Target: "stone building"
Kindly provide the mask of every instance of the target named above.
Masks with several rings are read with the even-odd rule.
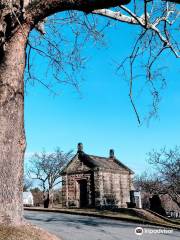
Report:
[[[77,153],[62,171],[62,199],[63,207],[74,207],[78,208],[87,207],[127,207],[127,203],[130,203],[131,193],[133,189],[132,180],[133,171],[126,166],[118,160],[116,158],[112,149],[111,148],[109,157],[102,157],[90,155],[83,152],[83,147],[81,143],[79,143]]]

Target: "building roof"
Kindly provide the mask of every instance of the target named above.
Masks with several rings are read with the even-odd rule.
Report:
[[[62,171],[62,174],[64,174],[68,171],[67,170],[71,163],[78,159],[82,162],[87,166],[93,170],[94,169],[110,170],[121,171],[123,170],[127,171],[131,174],[135,173],[129,168],[117,159],[114,157],[103,157],[91,155],[85,153],[81,150],[82,151],[78,151],[77,153],[65,167]]]

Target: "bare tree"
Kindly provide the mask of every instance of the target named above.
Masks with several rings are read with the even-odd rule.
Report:
[[[24,192],[28,191],[28,189],[29,191],[32,186],[32,180],[30,179],[26,176],[24,178],[23,191]]]
[[[134,180],[135,186],[138,189],[148,193],[151,195],[155,193],[158,193],[160,191],[161,187],[161,185],[158,179],[159,178],[153,177],[155,176],[146,172],[144,172],[140,175],[136,175]]]
[[[39,184],[43,192],[44,198],[44,203],[47,203],[43,206],[49,207],[49,200],[51,204],[51,207],[53,207],[54,190],[56,186],[58,186],[61,182],[61,171],[63,167],[67,164],[72,156],[72,151],[65,153],[63,153],[58,147],[55,152],[51,153],[46,153],[45,151],[39,154],[39,153],[34,154],[30,163],[30,167],[28,171],[28,174],[31,179],[39,181]]]
[[[78,41],[78,37],[81,32],[71,29],[74,34],[74,42],[73,47],[68,56],[61,51],[58,43],[46,36],[43,24],[46,18],[58,12],[64,17],[60,20],[61,24],[71,24],[73,20],[79,27],[83,22],[83,27],[95,37],[99,36],[98,31],[95,31],[94,25],[94,16],[100,15],[114,20],[138,26],[143,30],[139,36],[133,48],[133,52],[129,58],[130,64],[130,75],[129,79],[130,91],[129,95],[137,116],[138,116],[132,93],[132,85],[134,77],[133,68],[136,58],[141,55],[140,49],[145,50],[150,49],[149,62],[146,68],[147,70],[148,82],[153,88],[153,96],[157,96],[157,91],[155,91],[152,71],[155,62],[166,49],[175,56],[179,58],[179,51],[177,41],[173,41],[177,34],[173,34],[173,30],[177,28],[176,25],[178,14],[175,5],[159,1],[159,8],[155,7],[155,1],[145,1],[142,10],[142,3],[138,8],[135,0],[133,7],[126,8],[122,4],[130,3],[130,0],[43,0],[9,0],[11,1],[0,0],[0,107],[0,167],[1,171],[0,180],[0,185],[1,189],[0,194],[0,222],[14,225],[22,223],[23,207],[22,202],[23,176],[23,161],[26,144],[24,128],[24,79],[25,67],[27,67],[29,78],[33,78],[41,83],[50,89],[49,84],[44,83],[38,76],[33,77],[30,70],[32,63],[31,59],[33,51],[47,58],[53,70],[55,79],[61,83],[71,82],[78,90],[77,83],[73,78],[75,69],[82,66],[82,59],[79,54],[78,49],[83,46]],[[45,43],[46,50],[40,46],[42,42],[37,38],[28,36],[33,29],[37,29],[41,34],[41,38]],[[58,28],[54,28],[57,19],[50,18],[51,22],[50,27],[53,33],[58,33]],[[59,78],[58,72],[64,72],[62,78]],[[63,52],[67,52],[67,41]],[[154,52],[154,45],[158,46],[158,50]],[[143,48],[138,47],[142,43]],[[67,70],[63,67],[68,65]],[[70,46],[73,41],[69,41]],[[74,18],[74,10],[76,14]],[[91,22],[88,18],[92,18]],[[61,39],[64,40],[61,34]],[[68,72],[72,70],[71,74]]]
[[[33,180],[38,180],[41,188],[45,193],[47,191],[50,192],[53,190],[55,186],[59,185],[61,182],[61,171],[64,166],[65,166],[72,156],[72,151],[65,153],[58,148],[55,152],[51,153],[46,153],[45,151],[41,153],[36,153],[32,158],[28,172],[29,177]]]
[[[149,193],[152,194],[168,194],[175,203],[180,207],[180,147],[176,147],[173,149],[168,150],[164,148],[159,151],[155,151],[154,149],[151,153],[148,154],[148,160],[154,170],[154,173],[150,175],[150,174],[145,173],[140,176],[136,178],[136,182],[137,186],[141,187],[144,191]]]

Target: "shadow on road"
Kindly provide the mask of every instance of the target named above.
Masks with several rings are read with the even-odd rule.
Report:
[[[124,223],[119,221],[113,220],[113,221],[105,219],[100,218],[88,217],[87,215],[86,220],[84,216],[83,217],[75,215],[68,217],[68,215],[64,216],[66,214],[57,214],[57,216],[50,216],[48,217],[44,215],[43,217],[43,212],[41,216],[39,216],[40,214],[35,215],[37,214],[30,215],[32,214],[25,215],[25,218],[30,221],[38,221],[46,223],[49,222],[60,222],[67,225],[73,224],[74,225],[77,223],[79,229],[79,225],[92,226],[96,227],[100,226],[104,225],[102,226],[115,227],[121,227],[125,228],[131,226],[135,226],[135,224],[133,223],[128,223],[128,225],[125,221]]]

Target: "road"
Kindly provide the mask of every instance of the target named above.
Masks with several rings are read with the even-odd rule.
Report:
[[[58,213],[25,211],[25,218],[32,223],[37,225],[45,229],[59,237],[60,237],[64,240],[180,240],[180,231],[173,230],[173,232],[169,233],[147,233],[147,231],[160,231],[158,227],[154,227],[145,225],[141,225],[144,231],[144,233],[140,236],[135,234],[135,228],[140,226],[139,224],[129,223],[122,221],[115,220],[105,219],[94,217],[83,216]]]

